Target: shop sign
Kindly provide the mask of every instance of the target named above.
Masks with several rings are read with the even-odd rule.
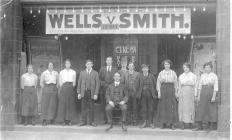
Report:
[[[139,11],[125,10],[104,11],[94,10],[96,11],[88,10],[84,11],[68,9],[49,9],[46,13],[46,34],[191,34],[191,10],[187,8],[171,9],[149,9],[149,11],[144,8]]]

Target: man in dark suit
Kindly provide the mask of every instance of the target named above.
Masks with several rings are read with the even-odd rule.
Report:
[[[107,120],[105,110],[106,103],[105,100],[105,96],[106,90],[111,83],[113,83],[114,79],[113,80],[113,75],[117,72],[117,68],[113,67],[112,64],[113,62],[112,57],[107,57],[106,60],[106,66],[105,66],[100,69],[99,76],[101,89],[100,96],[100,100],[103,108],[102,108],[104,111],[104,120],[106,124],[107,122]]]
[[[90,125],[92,126],[96,126],[96,124],[94,122],[94,100],[97,100],[99,91],[100,83],[98,73],[94,70],[92,69],[93,65],[93,63],[91,60],[87,60],[86,63],[86,69],[82,71],[81,72],[79,77],[77,91],[78,95],[78,99],[82,99],[81,102],[82,121],[83,122],[79,125],[82,126],[83,126],[87,124],[87,111],[89,110]]]
[[[154,76],[150,73],[149,74],[149,69],[148,65],[144,64],[142,66],[142,73],[140,73],[136,80],[137,93],[136,94],[137,98],[140,100],[141,104],[141,112],[143,121],[144,121],[140,128],[150,127],[154,128],[153,122],[154,106],[154,100],[157,99],[157,94],[155,91],[156,81]]]
[[[108,88],[107,87],[106,96],[106,104],[107,102],[106,109],[106,113],[108,121],[110,124],[110,126],[105,130],[108,131],[113,128],[112,115],[112,110],[117,107],[118,108],[120,108],[122,116],[122,127],[123,131],[127,131],[127,129],[125,125],[127,109],[127,104],[126,104],[128,100],[128,94],[127,89],[124,84],[120,83],[120,74],[118,72],[114,74],[114,83],[110,84]]]

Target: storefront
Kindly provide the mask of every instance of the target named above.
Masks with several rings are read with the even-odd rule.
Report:
[[[71,59],[73,69],[78,73],[85,68],[84,64],[86,59],[92,59],[94,63],[94,69],[99,70],[101,66],[105,66],[105,58],[112,55],[114,59],[114,65],[120,68],[120,62],[124,57],[128,62],[133,61],[136,65],[137,72],[141,70],[140,66],[144,63],[148,64],[152,73],[155,75],[162,69],[161,62],[167,58],[173,61],[174,65],[173,68],[178,74],[182,73],[182,64],[185,62],[191,62],[194,66],[193,70],[198,75],[201,71],[202,63],[212,61],[215,65],[215,71],[220,76],[221,92],[220,107],[219,112],[226,112],[229,108],[229,103],[225,97],[229,97],[229,83],[225,84],[228,80],[223,72],[225,64],[228,69],[229,61],[222,64],[226,58],[229,58],[229,54],[224,55],[226,48],[229,48],[229,44],[226,45],[222,43],[229,36],[225,37],[227,33],[224,29],[227,24],[221,20],[227,21],[227,17],[222,16],[221,13],[227,13],[226,8],[221,8],[229,2],[225,1],[204,1],[200,2],[192,0],[188,2],[176,0],[165,2],[158,0],[147,0],[142,3],[139,1],[128,2],[120,1],[59,1],[57,4],[52,1],[45,1],[21,0],[19,3],[14,1],[7,6],[13,5],[18,8],[11,15],[19,17],[15,19],[12,18],[12,22],[16,22],[16,29],[13,36],[20,42],[19,48],[16,49],[17,45],[11,48],[16,52],[13,58],[13,63],[17,64],[14,69],[12,79],[18,77],[14,80],[14,93],[10,98],[14,103],[17,108],[18,95],[20,92],[18,89],[20,74],[24,72],[26,64],[31,63],[35,65],[35,71],[39,76],[46,67],[49,60],[55,62],[55,67],[58,71],[63,68],[63,60],[67,58]],[[227,132],[229,127],[227,123],[229,121],[228,114],[219,114],[219,130]],[[10,87],[4,84],[4,75],[2,78],[2,88]],[[2,21],[3,29],[7,30],[8,25]],[[2,63],[7,58],[3,54]],[[6,71],[2,67],[2,74]],[[5,52],[10,50],[2,48]],[[217,48],[220,46],[224,50]],[[15,116],[18,115],[16,110]],[[6,8],[6,16],[8,14]],[[3,36],[3,40],[7,40]]]

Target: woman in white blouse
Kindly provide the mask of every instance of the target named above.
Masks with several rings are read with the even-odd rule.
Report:
[[[22,98],[22,116],[24,120],[24,125],[30,124],[35,125],[35,118],[38,112],[37,107],[38,107],[37,94],[37,90],[36,90],[38,78],[36,74],[33,73],[33,65],[29,64],[27,68],[27,73],[23,74],[21,77],[21,88],[23,89]]]
[[[43,121],[42,125],[44,126],[47,125],[48,122],[52,123],[54,122],[55,114],[56,116],[58,98],[58,72],[53,69],[54,66],[52,62],[49,62],[48,67],[48,69],[46,70],[41,74],[40,83],[42,90],[42,113],[41,117]]]
[[[213,66],[211,62],[205,63],[203,67],[205,71],[201,76],[199,83],[197,99],[198,99],[198,104],[196,112],[196,120],[198,123],[198,127],[194,130],[203,130],[202,123],[208,123],[208,128],[209,126],[211,130],[216,129],[217,117],[217,104],[216,97],[218,89],[218,78],[216,74],[212,72],[212,70]]]
[[[191,67],[192,66],[188,63],[184,63],[183,66],[184,73],[182,73],[179,77],[179,84],[178,99],[179,103],[178,105],[179,121],[183,123],[182,124],[181,129],[184,129],[187,123],[189,126],[189,128],[192,128],[192,123],[194,123],[195,115],[194,103],[195,99],[194,96],[196,96],[197,90],[197,78],[195,74],[194,74],[190,71]]]
[[[166,127],[170,127],[171,129],[175,129],[175,128],[174,124],[178,122],[178,118],[177,101],[177,90],[178,86],[177,77],[176,73],[170,68],[172,64],[172,62],[171,61],[167,59],[162,62],[163,66],[164,66],[164,70],[161,71],[158,76],[157,81],[157,88],[159,101],[158,105],[157,116],[157,120],[162,123],[162,129]]]
[[[71,68],[71,61],[68,59],[66,59],[65,62],[65,69],[62,70],[59,75],[59,82],[61,89],[60,88],[59,99],[59,104],[58,109],[57,120],[63,120],[65,125],[71,125],[71,122],[74,118],[75,112],[76,114],[75,108],[76,104],[75,103],[75,93],[74,89],[76,85],[76,72],[72,69]]]

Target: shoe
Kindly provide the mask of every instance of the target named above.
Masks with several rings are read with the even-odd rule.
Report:
[[[148,126],[147,125],[146,121],[140,126],[140,128],[144,128]]]
[[[90,126],[97,127],[97,124],[96,124],[92,122],[91,124],[90,122]]]
[[[25,121],[23,125],[26,126],[28,125],[27,121]]]
[[[79,126],[86,126],[88,124],[85,122],[81,122],[83,123],[79,124]]]
[[[111,125],[104,131],[108,131],[112,129],[113,128],[113,124],[109,124]]]
[[[174,130],[176,129],[174,125],[172,124],[171,123],[170,127],[173,131]]]
[[[148,126],[153,129],[155,128],[155,125],[152,123]]]
[[[127,129],[125,123],[122,123],[122,129],[124,132],[128,130]]]
[[[68,127],[69,126],[73,125],[72,124],[71,121],[67,122]]]
[[[184,130],[185,128],[185,124],[183,122],[181,125],[181,128],[179,129]]]
[[[138,125],[137,124],[137,122],[135,121],[131,124],[134,126]]]
[[[43,120],[42,126],[46,126],[47,124],[46,120]]]

